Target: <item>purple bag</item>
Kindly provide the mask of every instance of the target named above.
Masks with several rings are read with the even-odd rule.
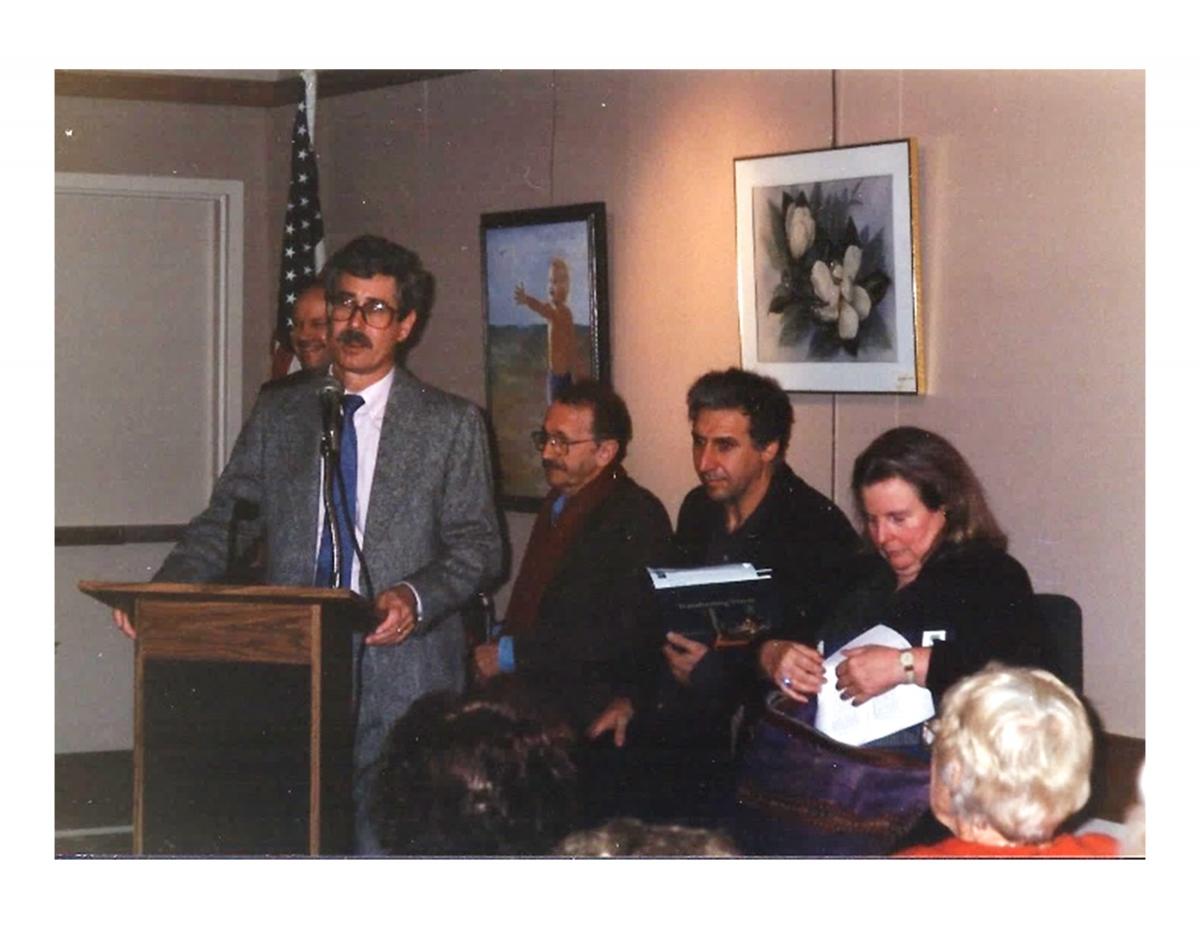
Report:
[[[929,761],[892,749],[854,747],[835,741],[813,728],[816,709],[815,699],[802,705],[775,691],[767,698],[766,713],[752,731],[739,774],[734,821],[735,838],[740,849],[750,855],[829,856],[874,856],[890,854],[929,808]]]

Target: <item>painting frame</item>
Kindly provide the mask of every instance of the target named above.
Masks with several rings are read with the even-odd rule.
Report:
[[[587,376],[611,385],[606,209],[603,201],[481,214],[480,237],[487,409],[495,446],[495,473],[498,504],[506,510],[536,512],[547,490],[538,454],[530,440],[530,433],[540,427],[550,396],[565,382]],[[554,262],[563,262],[568,293],[565,300],[556,301],[554,288],[564,273]],[[552,331],[561,322],[564,305],[569,311],[571,326]],[[539,298],[544,282],[545,301]]]
[[[912,138],[858,145],[734,159],[738,315],[743,368],[776,378],[788,392],[922,394],[926,388],[921,305],[918,199],[918,146]]]

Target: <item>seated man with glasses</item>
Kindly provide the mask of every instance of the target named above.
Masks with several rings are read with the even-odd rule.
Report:
[[[515,582],[498,641],[479,645],[472,655],[477,675],[484,680],[508,672],[560,709],[577,733],[587,736],[590,724],[614,697],[632,697],[654,681],[659,633],[646,567],[668,562],[672,555],[670,519],[658,498],[632,481],[621,465],[633,429],[625,402],[608,387],[589,379],[565,386],[547,410],[542,429],[532,434],[550,490],[541,506]],[[581,744],[579,760],[587,816],[598,821],[613,815],[623,754],[624,729],[618,729],[611,738]]]
[[[428,692],[463,689],[467,648],[459,609],[501,572],[502,546],[493,500],[487,436],[480,411],[468,402],[422,383],[395,362],[395,349],[409,337],[429,298],[431,279],[415,253],[382,238],[363,235],[329,258],[325,274],[333,378],[300,378],[261,393],[205,510],[191,522],[155,577],[162,582],[215,582],[227,574],[226,540],[238,507],[255,506],[267,550],[266,583],[350,587],[372,600],[378,623],[367,635],[355,634],[358,697],[354,751],[355,842],[358,853],[380,852],[369,816],[377,769],[391,727],[415,699]],[[338,571],[321,489],[322,397],[339,384],[343,394],[334,509],[340,531]],[[115,623],[131,638],[136,634],[128,616],[118,610]]]

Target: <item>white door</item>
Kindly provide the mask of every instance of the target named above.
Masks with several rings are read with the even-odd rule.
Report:
[[[160,540],[202,509],[241,424],[242,256],[242,182],[108,175],[58,174],[56,180],[55,522],[56,539],[56,753],[127,749],[132,746],[132,645],[114,631],[103,607],[76,591],[78,579],[147,580],[170,548]],[[126,538],[135,543],[93,543]]]

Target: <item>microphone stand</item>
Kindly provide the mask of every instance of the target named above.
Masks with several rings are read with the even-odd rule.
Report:
[[[334,512],[333,504],[335,475],[339,466],[339,449],[333,439],[337,428],[322,428],[321,451],[323,466],[322,492],[325,511],[325,521],[329,528],[332,547],[332,573],[330,588],[338,588],[340,584],[341,562],[340,527]]]

